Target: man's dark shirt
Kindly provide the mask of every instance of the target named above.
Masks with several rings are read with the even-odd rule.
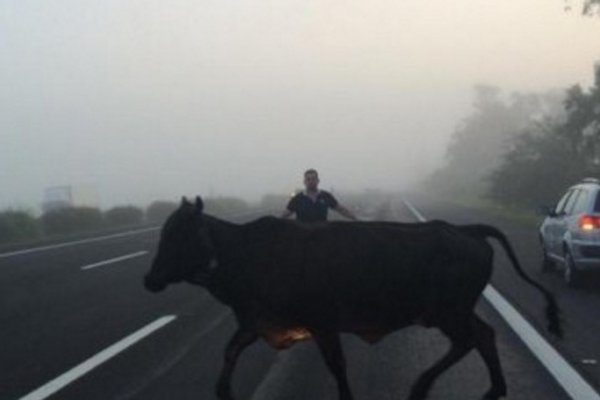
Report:
[[[327,221],[328,208],[335,208],[338,204],[337,200],[329,192],[320,190],[318,193],[315,201],[303,192],[297,194],[291,198],[287,206],[288,210],[295,213],[297,221],[308,222],[312,222]]]

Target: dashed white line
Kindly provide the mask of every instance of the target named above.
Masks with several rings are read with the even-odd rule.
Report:
[[[0,254],[0,258],[6,258],[8,257],[32,253],[71,246],[82,244],[95,242],[115,238],[130,236],[135,235],[141,233],[153,231],[159,229],[159,227],[153,227],[141,229],[128,231],[115,234],[108,235],[85,239],[61,243],[52,245],[42,246],[10,252]]]
[[[190,350],[200,342],[208,334],[225,322],[228,318],[232,317],[232,313],[228,312],[223,312],[216,318],[207,324],[176,350],[171,352],[165,357],[157,368],[152,370],[149,374],[145,376],[127,390],[119,394],[114,400],[128,400],[136,397],[151,384],[161,376],[169,371],[185,357],[189,354]]]
[[[600,400],[600,396],[595,390],[535,329],[501,294],[490,285],[488,285],[483,293],[487,301],[492,305],[535,356],[563,388],[573,399]],[[405,205],[410,209],[420,222],[426,221],[422,214],[417,211],[408,201],[404,200]]]
[[[106,260],[86,265],[81,267],[81,270],[87,270],[98,267],[118,262],[138,257],[145,255],[149,252],[147,251],[140,251],[138,252],[137,252]]]
[[[426,218],[410,203],[408,201],[404,200],[404,203],[407,207],[420,222],[426,222]]]
[[[176,319],[175,315],[169,315],[160,318],[119,341],[63,374],[18,400],[42,400],[50,396],[100,365],[136,343]]]
[[[115,238],[130,236],[146,232],[158,230],[162,227],[159,226],[153,226],[153,227],[131,230],[119,233],[72,241],[66,242],[43,246],[39,246],[21,250],[12,251],[4,253],[0,253],[0,259],[26,254],[34,253],[42,251],[55,249],[82,244],[90,243]],[[231,219],[246,217],[256,215],[260,215],[269,211],[265,209],[258,209],[260,210],[247,211],[236,213],[226,214],[221,217]]]

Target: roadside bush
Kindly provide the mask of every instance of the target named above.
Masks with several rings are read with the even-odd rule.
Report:
[[[215,197],[213,198],[203,198],[205,212],[215,216],[225,217],[229,215],[246,211],[249,209],[249,205],[242,199],[234,197]],[[146,218],[148,222],[162,223],[180,206],[180,202],[156,201],[149,205],[146,211]],[[195,197],[190,197],[187,201],[195,202]]]
[[[240,213],[248,210],[249,206],[243,199],[232,197],[217,197],[211,198],[204,199],[204,208],[206,213],[217,216],[221,216],[221,217],[236,213]]]
[[[264,195],[261,199],[259,203],[259,207],[263,210],[271,213],[280,214],[284,210],[293,195],[291,193],[287,195],[283,194],[270,194]]]
[[[0,212],[0,243],[4,243],[23,240],[28,240],[38,238],[40,235],[40,229],[35,218],[25,211],[16,211],[11,210]]]
[[[171,213],[177,209],[178,203],[167,201],[154,201],[147,207],[146,212],[146,218],[148,222],[163,223],[168,217]]]
[[[124,206],[117,206],[110,209],[104,212],[104,216],[105,222],[110,226],[141,224],[144,214],[143,210],[141,208],[131,205]]]
[[[59,234],[67,234],[98,229],[103,226],[103,217],[102,213],[99,209],[90,207],[71,207],[69,208],[58,209],[45,212],[40,218],[40,222],[44,233],[48,235]]]

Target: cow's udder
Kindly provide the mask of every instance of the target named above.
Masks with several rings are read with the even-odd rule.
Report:
[[[267,341],[267,343],[271,346],[277,349],[285,349],[300,341],[306,341],[312,339],[312,335],[309,330],[303,327],[278,327],[270,326],[263,329],[258,333]]]

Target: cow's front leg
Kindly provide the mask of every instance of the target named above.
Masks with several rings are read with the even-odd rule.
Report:
[[[230,340],[225,351],[225,361],[217,385],[217,397],[221,400],[233,400],[231,388],[231,378],[238,358],[245,348],[257,340],[258,336],[255,332],[239,328]]]
[[[314,335],[320,351],[328,367],[336,379],[338,387],[340,400],[351,400],[353,399],[347,379],[346,366],[346,362],[338,333],[318,333]]]

